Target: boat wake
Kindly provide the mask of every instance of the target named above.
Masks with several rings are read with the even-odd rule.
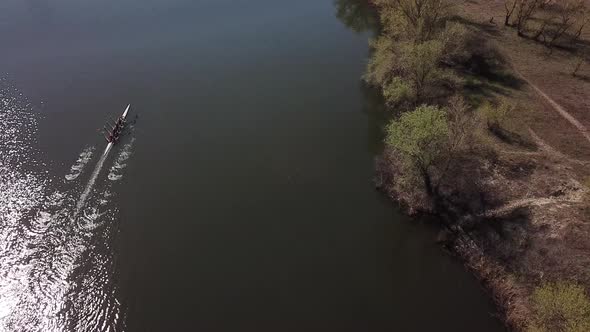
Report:
[[[118,214],[111,188],[113,182],[107,180],[104,187],[100,180],[101,169],[105,167],[112,145],[106,147],[84,188],[76,180],[84,172],[94,153],[94,148],[84,148],[63,181],[64,175],[50,173],[37,152],[36,146],[37,117],[32,107],[19,91],[0,79],[0,268],[0,331],[122,331],[124,315],[119,301],[115,275],[113,241],[118,231],[117,222]]]
[[[76,205],[76,209],[72,217],[76,219],[80,213],[93,189],[97,179],[108,157],[109,153],[113,147],[115,141],[109,139],[109,142],[97,164],[89,180]],[[120,154],[111,168],[108,177],[110,180],[115,181],[120,180],[122,177],[121,171],[126,167],[125,163],[131,154],[131,149],[133,145],[134,139],[132,137],[130,142],[124,145]],[[121,129],[131,106],[129,104],[120,118],[121,124],[120,129]],[[132,126],[130,126],[131,130]]]
[[[110,151],[114,145],[110,142],[105,149],[94,170],[89,180],[76,205],[76,209],[73,216],[74,220],[78,216],[92,190],[97,179],[102,169]]]
[[[130,158],[131,154],[131,149],[132,149],[135,138],[132,138],[130,142],[124,145],[120,153],[113,166],[112,166],[108,175],[108,179],[112,181],[117,181],[121,180],[123,176],[122,172],[127,166],[126,162]]]
[[[78,178],[81,173],[82,173],[85,166],[91,159],[94,151],[94,147],[86,147],[80,154],[74,165],[72,165],[69,174],[65,175],[65,179],[68,181],[72,181]]]

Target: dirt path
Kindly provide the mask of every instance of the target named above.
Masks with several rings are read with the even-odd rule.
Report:
[[[585,137],[588,142],[590,142],[590,133],[588,129],[573,116],[568,112],[560,105],[551,98],[537,86],[532,82],[528,79],[517,69],[512,65],[513,69],[520,77],[522,79],[535,90],[535,92],[548,102],[552,107],[556,111],[569,122],[578,129],[579,132]]]
[[[503,215],[509,213],[518,208],[534,205],[536,206],[540,206],[553,203],[558,202],[558,200],[551,198],[526,198],[524,199],[520,199],[512,201],[498,208],[491,210],[487,211],[479,216],[491,217],[495,217]]]
[[[529,206],[541,206],[549,204],[566,203],[577,203],[581,202],[587,193],[587,189],[583,188],[580,184],[572,180],[572,182],[565,186],[559,187],[560,194],[556,196],[544,197],[535,197],[518,199],[510,201],[502,206],[485,212],[479,215],[481,217],[495,217],[507,214],[518,208]]]
[[[504,215],[518,208],[529,206],[541,206],[549,204],[562,203],[573,203],[581,201],[585,190],[575,185],[573,191],[571,188],[565,189],[564,195],[560,197],[547,197],[525,198],[513,200],[508,202],[502,206],[492,210],[486,211],[478,216],[492,217]],[[513,64],[513,69],[517,75],[535,90],[535,92],[548,102],[556,112],[557,112],[569,122],[590,142],[590,133],[587,128],[568,112],[516,69]],[[588,162],[575,159],[565,155],[549,145],[544,141],[529,127],[529,132],[541,151],[550,156],[563,160],[584,165],[588,164]],[[540,152],[519,152],[522,154],[537,154]]]
[[[566,155],[549,145],[543,140],[530,128],[528,128],[530,134],[533,139],[537,145],[542,151],[548,155],[561,160],[566,160],[570,162],[582,165],[586,165],[590,163],[589,161],[585,161],[572,158]]]

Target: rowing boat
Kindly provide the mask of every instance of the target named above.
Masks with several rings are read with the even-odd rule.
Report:
[[[130,109],[130,104],[129,104],[119,119],[115,124],[110,130],[105,130],[105,139],[107,140],[108,144],[103,155],[106,155],[115,143],[116,144],[122,130],[123,130],[128,113]]]
[[[128,113],[130,109],[130,105],[129,104],[123,113],[117,120],[112,123],[114,124],[109,124],[110,129],[106,129],[107,127],[106,125],[105,127],[105,139],[110,143],[116,143],[125,125],[125,121],[127,117]]]

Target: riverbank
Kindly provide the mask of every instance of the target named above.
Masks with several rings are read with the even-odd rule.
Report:
[[[377,184],[389,197],[406,207],[408,212],[436,214],[444,221],[442,241],[465,261],[467,266],[490,292],[508,326],[516,330],[558,330],[569,323],[559,322],[555,312],[542,312],[539,294],[551,284],[580,285],[590,290],[590,236],[588,186],[590,140],[586,129],[590,122],[587,110],[590,85],[588,65],[578,58],[586,52],[588,33],[582,29],[578,40],[562,47],[549,47],[532,37],[543,27],[531,23],[519,34],[516,27],[504,25],[505,11],[503,2],[471,1],[452,7],[446,20],[435,24],[443,27],[438,35],[425,36],[411,31],[407,37],[387,30],[406,24],[398,18],[412,11],[397,12],[391,1],[375,1],[381,13],[384,32],[380,41],[373,44],[375,51],[368,69],[368,82],[381,88],[393,112],[416,114],[415,105],[428,104],[445,111],[446,118],[438,127],[431,125],[433,116],[426,121],[397,115],[388,129],[388,146],[377,162]],[[394,47],[423,47],[426,43],[455,51],[456,55],[434,57],[439,64],[432,72],[445,71],[445,75],[428,74],[425,81],[416,82],[408,69],[415,61],[399,67],[382,59],[404,59]],[[452,24],[457,24],[455,39],[462,39],[467,47],[450,48],[444,32]],[[551,8],[544,8],[536,13],[539,22],[550,13]],[[570,330],[584,330],[589,321],[582,319]],[[433,52],[414,52],[414,59]],[[582,64],[574,76],[572,73],[578,62]],[[461,138],[459,143],[447,137]],[[586,315],[583,307],[578,313]],[[395,72],[388,78],[386,72]],[[418,67],[425,68],[426,61]],[[465,102],[458,102],[457,95]]]

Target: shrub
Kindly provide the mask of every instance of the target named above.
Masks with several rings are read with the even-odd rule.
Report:
[[[385,99],[388,104],[393,105],[398,104],[404,101],[413,100],[415,99],[415,91],[410,84],[403,80],[399,77],[394,77],[391,81],[383,87],[383,95]]]
[[[551,332],[555,331],[574,332],[581,332],[590,331],[590,300],[587,296],[583,287],[573,283],[563,282],[545,284],[537,288],[534,292],[532,298],[534,314],[533,321],[529,328],[529,332]]]
[[[464,25],[454,22],[447,22],[444,30],[440,34],[437,39],[443,44],[443,61],[449,64],[453,64],[465,62],[470,57],[473,52],[472,45],[468,45],[468,40],[473,39],[473,35],[469,33]]]
[[[507,123],[510,118],[517,108],[517,105],[508,101],[502,98],[498,105],[493,105],[489,102],[485,102],[481,107],[480,112],[489,129],[493,130],[502,129],[506,129]]]
[[[399,120],[394,120],[388,125],[387,130],[386,144],[394,148],[403,158],[410,171],[422,177],[425,186],[429,194],[432,194],[434,189],[429,169],[433,165],[443,156],[447,150],[449,133],[448,121],[445,112],[436,106],[431,106],[423,105],[418,107],[413,111],[402,114]]]
[[[450,98],[448,105],[446,109],[449,126],[449,152],[452,153],[463,148],[467,145],[471,144],[476,124],[467,104],[461,95],[456,95]]]

